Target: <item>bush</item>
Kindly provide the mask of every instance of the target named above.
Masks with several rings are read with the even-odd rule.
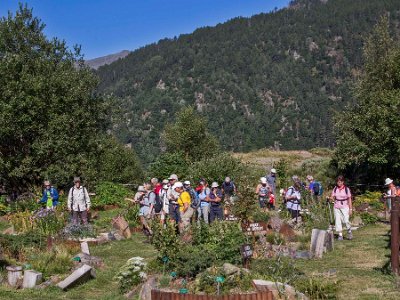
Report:
[[[301,273],[299,270],[294,267],[294,263],[293,259],[287,257],[277,256],[278,257],[267,259],[257,259],[252,261],[251,265],[251,269],[253,273],[258,275],[267,280],[284,283],[285,284],[293,284],[293,283]]]
[[[370,224],[374,224],[379,221],[379,219],[376,215],[366,212],[362,212],[360,215],[360,216],[362,220],[365,225]]]
[[[126,205],[126,201],[124,199],[130,195],[131,191],[125,187],[120,184],[113,183],[109,182],[103,182],[96,186],[96,196],[92,200],[92,207],[94,208],[98,207],[102,207],[106,205],[115,205],[122,206]]]
[[[298,278],[294,284],[295,288],[304,293],[312,299],[337,299],[337,295],[339,284],[335,281],[327,281],[329,280],[313,277],[305,277],[303,276]]]
[[[217,285],[216,278],[221,276],[224,280],[220,285],[220,289],[219,291],[222,295],[231,293],[233,289],[233,291],[238,291],[242,292],[252,289],[252,275],[246,272],[241,271],[237,274],[232,275],[228,276],[224,273],[222,268],[217,267],[213,267],[202,273],[198,275],[196,279],[195,292],[202,292],[213,295],[217,294]]]
[[[152,176],[157,178],[164,179],[168,178],[172,174],[177,174],[179,178],[185,178],[188,173],[189,163],[186,158],[183,152],[168,152],[161,155],[150,165],[149,172]]]
[[[60,274],[64,274],[71,270],[73,263],[70,256],[74,253],[71,253],[61,246],[55,246],[49,251],[41,251],[36,249],[29,251],[26,258],[28,263],[32,264],[32,268],[40,272],[42,272],[44,277],[48,277],[52,275]]]
[[[205,270],[214,264],[216,255],[211,250],[207,249],[205,245],[198,245],[194,246],[190,244],[185,244],[180,247],[175,260],[171,262],[171,268],[176,272],[178,276],[184,277],[193,278],[198,274]]]
[[[23,259],[24,255],[25,255],[24,251],[28,249],[43,249],[47,244],[47,238],[35,232],[23,233],[25,234],[14,235],[0,234],[0,247],[5,254],[12,258],[19,259]]]

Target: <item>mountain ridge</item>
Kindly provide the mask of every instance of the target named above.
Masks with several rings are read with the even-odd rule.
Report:
[[[103,56],[87,60],[85,60],[86,65],[95,70],[102,66],[110,64],[119,59],[121,59],[127,56],[131,51],[127,50],[123,50],[121,51],[116,53],[110,54]]]
[[[172,121],[176,112],[183,106],[192,105],[202,115],[208,118],[209,129],[218,137],[224,149],[232,151],[246,151],[267,147],[287,149],[309,149],[313,147],[333,147],[335,142],[332,126],[332,116],[354,101],[350,92],[354,78],[359,75],[362,64],[362,51],[363,39],[371,30],[381,15],[390,12],[394,32],[399,33],[400,1],[388,0],[355,1],[335,0],[326,1],[314,0],[293,1],[289,7],[269,13],[262,13],[249,18],[238,17],[217,26],[201,28],[173,39],[165,39],[134,51],[124,58],[109,65],[100,67],[97,72],[101,80],[98,92],[115,95],[123,112],[113,126],[114,133],[124,142],[131,143],[145,161],[152,161],[162,149],[160,134],[165,124]]]

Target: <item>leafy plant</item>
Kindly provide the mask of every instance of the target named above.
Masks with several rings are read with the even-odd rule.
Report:
[[[334,281],[330,281],[328,280],[315,277],[308,277],[302,276],[297,279],[294,285],[298,290],[304,293],[312,299],[317,299],[315,300],[324,299],[328,299],[332,300],[337,299],[337,294],[339,287],[338,282]]]
[[[107,205],[116,205],[121,206],[125,205],[126,201],[124,200],[127,196],[131,194],[131,191],[120,184],[109,182],[102,182],[96,186],[96,196],[92,200],[92,208],[101,207]]]
[[[124,293],[128,291],[133,287],[139,284],[146,279],[147,275],[144,271],[146,267],[146,263],[142,257],[134,257],[130,258],[124,266],[122,266],[115,278],[118,281],[120,293]]]
[[[64,274],[68,272],[71,268],[73,263],[70,256],[74,254],[70,252],[67,249],[60,245],[58,245],[53,247],[50,251],[44,251],[36,249],[29,251],[26,256],[26,261],[31,264],[33,269],[43,273],[44,277],[46,277],[57,274]]]
[[[266,279],[276,282],[280,282],[286,284],[291,284],[302,274],[299,270],[294,267],[294,263],[293,259],[286,257],[278,256],[273,258],[267,259],[257,259],[252,261],[251,265],[251,269],[253,273],[257,274]]]
[[[374,224],[379,221],[379,219],[376,215],[366,212],[362,212],[360,215],[360,216],[362,220],[365,225],[370,224]]]
[[[43,249],[45,246],[47,237],[42,236],[36,232],[28,232],[30,233],[25,233],[17,235],[0,234],[0,245],[4,253],[8,254],[10,257],[20,259],[24,256],[24,251],[27,249]]]

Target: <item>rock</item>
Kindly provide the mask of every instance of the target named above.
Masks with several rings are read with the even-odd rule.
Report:
[[[128,222],[125,219],[125,218],[120,215],[112,219],[112,226],[120,232],[118,233],[128,239],[131,238],[131,233]]]
[[[78,264],[78,268],[75,269],[77,269],[83,265],[88,265],[94,268],[100,268],[104,267],[104,264],[102,258],[85,254],[86,253],[79,253],[79,254],[75,256],[80,258],[80,264]]]
[[[57,275],[53,275],[55,276],[51,276],[50,279],[37,286],[36,287],[40,289],[42,289],[55,284],[59,282],[61,280],[59,276]]]
[[[382,220],[386,219],[386,214],[387,213],[383,212],[379,211],[381,212],[377,212],[377,217]]]
[[[356,207],[355,208],[356,211],[361,212],[368,211],[368,210],[370,207],[368,203],[363,203],[361,204]]]
[[[142,300],[151,300],[151,290],[156,288],[157,282],[156,277],[154,276],[150,276],[142,286],[141,290],[139,294],[139,299]]]
[[[327,231],[326,240],[325,247],[326,245],[326,250],[329,251],[333,251],[334,249],[334,235],[333,231]]]
[[[121,235],[117,233],[114,234],[115,240],[120,241],[124,239],[125,238]]]
[[[267,226],[269,226],[267,227],[277,232],[279,232],[281,228],[282,224],[283,226],[283,221],[278,217],[274,216],[275,217],[271,217],[270,221],[269,219]]]
[[[310,248],[310,251],[314,257],[321,258],[322,258],[323,253],[327,250],[325,250],[327,237],[327,231],[324,230],[314,229],[313,228],[312,232]]]
[[[42,281],[42,273],[32,270],[27,270],[24,272],[23,283],[23,288],[33,288]]]
[[[88,265],[83,265],[83,266],[76,270],[70,275],[65,279],[57,284],[58,287],[65,291],[66,290],[78,284],[83,283],[91,279],[91,278],[96,278],[95,269]]]
[[[351,223],[353,227],[354,226],[358,227],[364,224],[363,223],[363,222],[360,216],[354,216],[354,217]]]
[[[282,224],[281,228],[280,228],[279,232],[286,240],[293,241],[295,237],[295,233],[292,227],[287,224]]]
[[[308,300],[308,298],[303,294],[296,291],[293,287],[289,285],[285,285],[282,283],[263,280],[253,280],[253,284],[255,288],[259,291],[271,291],[273,294],[273,299],[281,300],[285,299],[286,300],[298,300],[296,299]]]
[[[12,226],[8,228],[3,231],[2,234],[14,235],[15,233],[15,231],[13,226]]]
[[[6,269],[8,272],[8,284],[13,287],[17,287],[18,285],[18,283],[22,277],[22,269],[24,269],[20,266],[7,266]]]
[[[80,247],[81,245],[81,250],[83,254],[86,254],[90,256],[90,252],[88,244],[88,242],[84,241],[82,243],[81,241]]]
[[[223,271],[227,276],[235,274],[240,273],[241,270],[242,269],[238,267],[229,263],[224,263],[222,267],[223,269]]]

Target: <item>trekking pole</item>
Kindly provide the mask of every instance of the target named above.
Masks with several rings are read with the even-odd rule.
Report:
[[[329,197],[326,198],[328,199],[326,199],[329,211],[329,215],[330,223],[331,227],[334,223],[333,222],[333,218],[332,213],[331,204],[329,200]]]

